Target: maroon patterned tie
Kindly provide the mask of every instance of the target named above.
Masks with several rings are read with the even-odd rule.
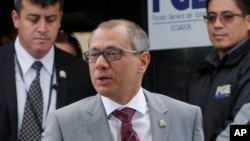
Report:
[[[135,110],[130,108],[125,108],[121,110],[116,110],[112,112],[113,115],[121,121],[122,121],[121,130],[121,141],[140,141],[140,140],[137,134],[133,128],[132,127],[131,120],[135,112]]]

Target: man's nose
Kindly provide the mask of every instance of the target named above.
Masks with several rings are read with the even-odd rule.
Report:
[[[38,28],[37,28],[39,32],[44,33],[48,32],[47,31],[47,24],[48,24],[45,20],[41,20],[38,24]]]

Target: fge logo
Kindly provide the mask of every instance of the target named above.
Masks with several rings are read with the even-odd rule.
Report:
[[[178,10],[185,10],[191,7],[193,9],[205,8],[206,4],[206,0],[170,0],[172,5],[174,5],[172,6]],[[160,0],[153,0],[153,12],[160,12]],[[191,6],[190,7],[190,2],[193,5]]]
[[[250,125],[230,125],[230,141],[249,141],[250,135]]]

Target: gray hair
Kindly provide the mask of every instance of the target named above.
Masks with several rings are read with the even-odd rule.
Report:
[[[127,33],[128,39],[133,49],[137,51],[138,52],[142,52],[149,51],[149,40],[147,35],[145,31],[137,24],[131,21],[123,19],[113,19],[111,20],[110,20],[100,23],[97,28],[93,31],[91,37],[90,36],[90,40],[91,38],[97,29],[103,28],[104,29],[111,29],[119,25],[124,25],[127,29]]]

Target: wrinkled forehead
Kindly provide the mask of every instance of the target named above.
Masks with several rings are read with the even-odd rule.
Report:
[[[113,28],[108,28],[110,29],[104,28],[99,28],[94,31],[93,34],[90,39],[89,44],[89,49],[94,49],[99,48],[97,49],[114,48],[127,48],[129,41],[127,35],[127,31],[123,28],[115,27]]]

